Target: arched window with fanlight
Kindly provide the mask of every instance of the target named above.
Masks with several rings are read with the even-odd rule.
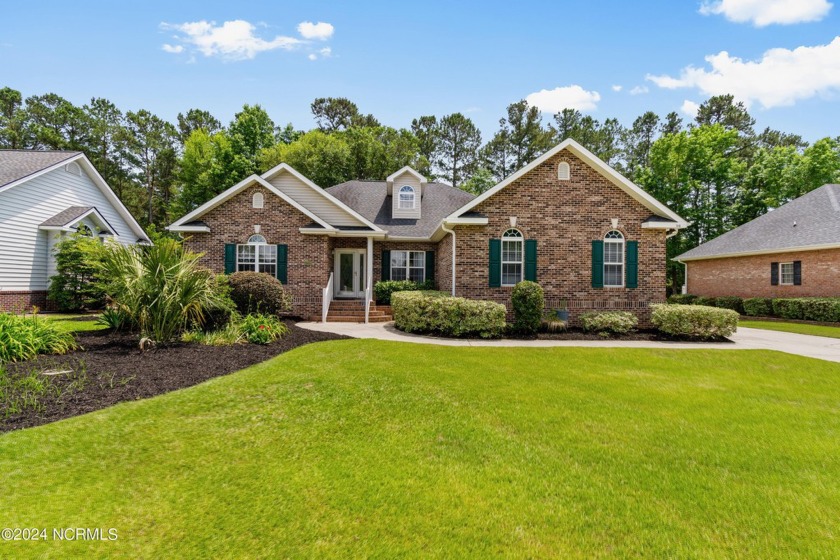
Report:
[[[501,241],[501,286],[513,286],[523,280],[523,263],[524,251],[523,249],[524,241],[522,233],[516,229],[508,229],[503,235]]]
[[[266,238],[258,233],[249,237],[247,244],[243,244],[237,245],[237,249],[236,272],[244,271],[261,272],[276,276],[277,268],[277,246],[267,244]]]
[[[612,230],[607,233],[604,238],[603,253],[603,283],[604,287],[624,287],[625,248],[625,239],[622,233],[616,230]]]
[[[416,193],[414,187],[407,185],[400,187],[398,194],[398,208],[401,210],[410,210],[415,208],[416,200]]]

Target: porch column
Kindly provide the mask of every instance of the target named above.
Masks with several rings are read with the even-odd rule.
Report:
[[[370,283],[372,289],[373,281],[373,261],[374,257],[373,248],[373,237],[367,237],[366,275],[366,277]],[[366,297],[373,295],[371,294],[366,294]]]

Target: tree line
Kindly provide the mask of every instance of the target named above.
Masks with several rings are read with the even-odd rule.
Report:
[[[613,117],[602,121],[573,109],[564,109],[548,119],[524,100],[510,104],[491,137],[485,141],[472,119],[461,113],[417,116],[406,128],[387,127],[346,98],[317,98],[310,106],[316,126],[307,131],[276,124],[260,105],[245,105],[226,126],[209,112],[195,107],[177,115],[177,122],[171,123],[147,110],[123,111],[106,99],[96,97],[80,108],[55,93],[23,97],[20,92],[8,87],[0,89],[0,148],[83,150],[124,203],[145,225],[158,229],[246,177],[286,162],[324,188],[352,179],[380,180],[407,164],[428,177],[479,194],[566,138],[573,138],[692,223],[691,227],[668,241],[668,257],[672,257],[826,183],[840,181],[840,137],[826,137],[810,144],[797,135],[770,129],[755,131],[755,121],[744,106],[729,95],[713,96],[701,105],[693,121],[687,123],[674,111],[662,117],[648,110],[626,126]],[[681,266],[669,263],[669,282],[676,287],[682,282]]]

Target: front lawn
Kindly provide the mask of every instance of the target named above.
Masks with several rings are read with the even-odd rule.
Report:
[[[57,326],[63,332],[84,332],[102,330],[106,329],[107,326],[98,322],[99,315],[87,314],[71,314],[57,313],[55,314],[49,313],[39,315],[40,318],[50,322]]]
[[[840,327],[802,323],[797,323],[777,321],[745,320],[741,320],[738,325],[743,327],[778,331],[835,338],[840,338]]]
[[[149,400],[125,403],[85,416],[0,436],[0,468],[5,482],[0,498],[1,527],[81,527],[117,529],[117,541],[0,542],[0,557],[185,558],[512,557],[521,558],[674,557],[757,558],[840,557],[840,367],[832,363],[767,351],[554,348],[550,349],[441,347],[365,340],[344,340],[308,345],[232,375]]]

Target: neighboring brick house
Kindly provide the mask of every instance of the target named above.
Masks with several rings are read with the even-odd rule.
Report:
[[[82,152],[59,151],[0,150],[0,311],[23,312],[35,306],[50,309],[52,304],[46,300],[50,277],[56,273],[54,253],[55,246],[65,236],[82,228],[103,238],[108,238],[124,244],[149,243],[147,235]]]
[[[728,296],[751,297],[840,297],[840,185],[827,184],[798,198],[675,258],[686,266],[686,293],[711,297]]]
[[[184,233],[188,247],[205,253],[204,262],[216,271],[259,270],[276,275],[292,291],[295,314],[307,317],[324,317],[335,298],[363,301],[372,284],[383,279],[432,280],[438,288],[462,297],[488,299],[509,305],[511,288],[521,279],[535,280],[544,287],[548,308],[568,307],[573,324],[584,310],[630,310],[647,320],[649,304],[665,300],[665,236],[687,225],[685,221],[575,142],[568,139],[478,197],[441,183],[431,182],[411,168],[403,168],[383,181],[351,181],[323,190],[284,163],[260,176],[251,176],[171,225],[170,230]]]

